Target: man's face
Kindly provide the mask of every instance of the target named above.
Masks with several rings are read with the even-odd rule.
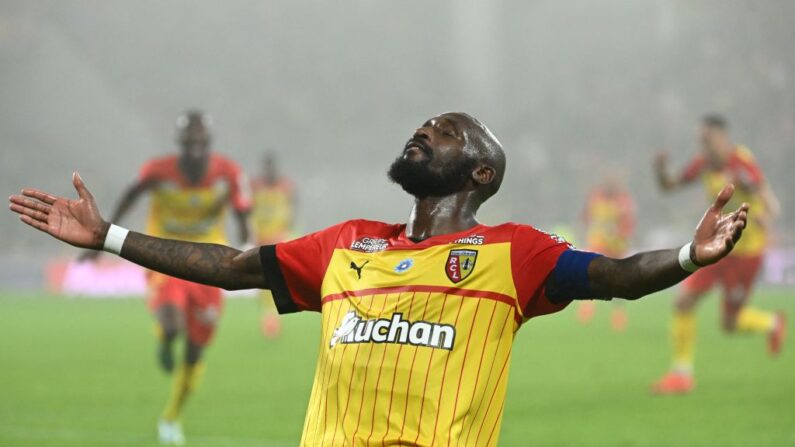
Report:
[[[204,161],[208,158],[210,149],[210,136],[207,128],[200,124],[190,124],[183,129],[180,134],[179,141],[183,157],[192,163],[199,163]]]
[[[701,141],[704,154],[709,162],[714,165],[720,165],[724,162],[726,155],[726,149],[728,145],[728,137],[725,130],[712,126],[704,125],[701,130]]]
[[[449,195],[461,191],[472,178],[472,174],[477,165],[476,157],[466,151],[466,131],[468,123],[465,117],[455,114],[443,114],[425,122],[406,143],[402,152],[392,164],[388,172],[389,179],[400,185],[406,192],[420,199],[431,196],[437,197]]]

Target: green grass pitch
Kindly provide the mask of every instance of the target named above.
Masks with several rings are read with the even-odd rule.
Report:
[[[509,389],[501,435],[501,446],[795,446],[795,340],[791,332],[782,357],[770,360],[762,337],[724,336],[718,326],[718,301],[713,295],[700,308],[696,393],[689,396],[660,398],[648,395],[648,384],[666,369],[669,355],[668,334],[671,294],[662,294],[627,306],[630,318],[626,333],[616,335],[608,328],[609,303],[599,304],[595,320],[586,327],[575,322],[573,306],[561,313],[535,320],[519,331],[513,355]],[[153,326],[143,300],[72,300],[49,296],[0,294],[0,446],[156,446],[155,425],[170,383],[155,365]],[[251,299],[228,300],[219,333],[207,356],[208,367],[204,382],[188,404],[184,424],[189,446],[292,446],[298,443],[316,359],[319,315],[285,316],[283,338],[268,343],[258,334],[258,304]],[[758,293],[753,302],[764,309],[786,309],[795,322],[795,293],[780,288]]]

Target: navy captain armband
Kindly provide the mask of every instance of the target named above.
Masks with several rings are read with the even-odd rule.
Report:
[[[610,299],[596,296],[590,288],[588,268],[592,260],[603,255],[596,253],[570,249],[561,253],[552,272],[546,282],[545,291],[547,298],[554,303],[563,303],[572,300],[599,299]]]

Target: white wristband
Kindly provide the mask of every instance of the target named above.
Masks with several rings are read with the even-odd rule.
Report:
[[[692,242],[683,246],[680,250],[678,256],[678,261],[681,268],[686,271],[692,273],[699,269],[700,267],[694,263],[690,256]]]
[[[120,254],[123,244],[130,230],[113,224],[111,224],[108,230],[103,246],[103,250],[117,255]]]

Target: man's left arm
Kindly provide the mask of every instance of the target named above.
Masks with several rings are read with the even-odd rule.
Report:
[[[228,200],[234,211],[234,216],[239,239],[240,243],[244,245],[251,243],[250,239],[251,235],[249,217],[251,211],[252,203],[250,185],[245,175],[238,165],[229,160],[226,167],[227,171],[227,176],[230,188]]]
[[[692,242],[681,249],[673,249],[642,252],[624,259],[616,259],[603,256],[592,256],[586,259],[578,254],[569,257],[571,261],[562,261],[576,267],[562,267],[560,260],[547,286],[552,301],[577,299],[612,298],[637,299],[649,294],[672,286],[684,279],[697,268],[715,263],[729,254],[740,237],[746,224],[749,205],[744,203],[736,210],[729,214],[723,214],[722,210],[734,192],[734,185],[726,185],[719,194],[715,201],[705,213],[698,225]],[[567,281],[569,276],[575,276],[578,269],[587,271],[587,285],[581,281]],[[580,262],[578,258],[585,259],[587,266]],[[568,286],[567,282],[573,282],[575,287]]]

